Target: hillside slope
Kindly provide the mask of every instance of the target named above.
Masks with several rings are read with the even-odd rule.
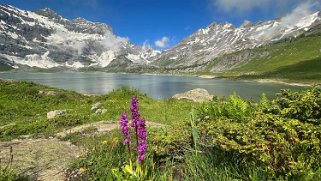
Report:
[[[223,56],[213,60],[206,68],[203,72],[208,72],[227,77],[250,78],[266,78],[281,79],[293,81],[316,82],[320,82],[321,78],[321,34],[314,34],[316,35],[303,36],[293,40],[286,40],[273,44],[249,50],[245,50]],[[230,70],[222,71],[217,71],[217,66],[224,67],[230,67]],[[234,61],[230,61],[234,58]]]

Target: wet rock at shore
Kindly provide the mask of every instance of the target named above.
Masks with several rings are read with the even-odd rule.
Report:
[[[196,89],[191,90],[183,93],[175,94],[172,98],[180,100],[181,99],[186,99],[191,100],[195,102],[204,102],[212,100],[213,96],[214,95],[210,95],[208,91],[205,89],[200,88],[196,88]]]

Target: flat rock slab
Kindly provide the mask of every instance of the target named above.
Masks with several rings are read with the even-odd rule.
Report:
[[[37,139],[33,140],[16,140],[9,142],[0,142],[0,157],[4,166],[10,159],[10,147],[12,147],[13,153],[13,159],[12,168],[25,175],[29,176],[31,180],[56,181],[65,180],[65,169],[67,169],[68,165],[83,152],[83,149],[71,144],[72,143],[64,141],[60,141],[57,139]]]
[[[92,127],[97,129],[96,133],[101,134],[99,133],[104,133],[111,130],[115,129],[119,127],[119,124],[117,122],[109,121],[100,121],[98,122],[90,123],[82,125],[69,129],[66,130],[62,132],[57,133],[56,136],[59,137],[64,137],[68,135],[69,134],[79,132],[85,131],[84,130]]]
[[[200,88],[196,88],[196,89],[191,90],[183,93],[175,94],[172,98],[180,100],[181,99],[186,99],[191,100],[195,102],[202,102],[211,101],[213,97],[213,95],[210,95],[208,91],[205,89]]]
[[[47,119],[52,119],[60,115],[63,115],[67,113],[67,110],[65,109],[61,110],[57,110],[51,111],[47,113]]]

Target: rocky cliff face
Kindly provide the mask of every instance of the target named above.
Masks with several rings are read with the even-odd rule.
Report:
[[[272,43],[277,42],[283,39],[295,38],[309,31],[315,27],[320,26],[321,22],[321,11],[295,20],[288,21],[288,17],[281,18],[276,20],[258,22],[253,24],[248,21],[246,21],[238,28],[229,23],[217,24],[214,23],[203,29],[200,29],[182,41],[174,47],[153,58],[153,64],[163,67],[167,67],[173,69],[180,69],[186,71],[196,71],[216,58],[220,58],[221,62],[217,62],[212,71],[224,71],[243,64],[250,58],[268,55],[268,51],[261,55],[257,55],[253,52],[249,51],[243,51],[242,53],[231,55],[227,55],[231,53],[254,48]]]
[[[46,8],[33,12],[21,10],[8,5],[0,5],[0,61],[15,68],[23,67],[52,68],[66,68],[70,69],[89,68],[104,68],[108,69],[108,65],[113,61],[113,67],[120,56],[122,61],[126,59],[129,65],[134,64],[142,64],[144,65],[149,63],[148,59],[159,53],[148,46],[138,46],[131,44],[127,38],[119,37],[113,34],[111,26],[101,23],[93,23],[82,18],[78,18],[73,20],[67,20],[50,9]]]

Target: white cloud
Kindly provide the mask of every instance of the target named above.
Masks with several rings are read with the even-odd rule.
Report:
[[[266,6],[269,2],[269,0],[216,0],[218,1],[214,1],[214,5],[218,8],[223,11],[228,12],[236,11],[240,13],[247,12],[253,9],[253,8],[257,8]]]
[[[314,8],[320,5],[319,3],[315,2],[314,3],[310,2],[305,2],[296,7],[293,11],[282,18],[281,19],[281,24],[286,25],[292,25],[297,22],[297,20],[308,15],[312,14],[314,10]]]
[[[165,48],[169,46],[169,41],[170,41],[169,37],[165,36],[160,39],[155,41],[155,45],[160,48]]]
[[[116,52],[121,51],[119,50],[123,47],[122,46],[128,43],[128,38],[121,37],[115,36],[112,32],[108,31],[106,31],[104,35],[104,39],[101,42],[101,43],[104,47],[105,48],[109,50],[112,50]]]
[[[216,10],[221,11],[228,13],[246,14],[254,10],[269,10],[273,8],[276,12],[281,12],[286,9],[292,7],[297,6],[302,3],[312,3],[321,2],[321,0],[209,0],[211,4],[215,7]]]

